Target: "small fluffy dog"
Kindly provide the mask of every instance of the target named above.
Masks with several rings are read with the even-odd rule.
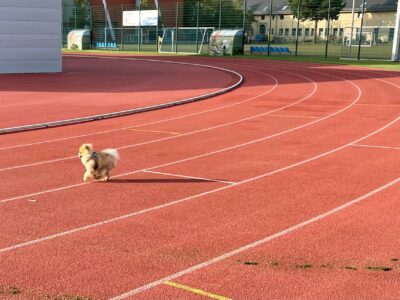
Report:
[[[118,150],[114,149],[105,149],[101,151],[97,152],[93,151],[93,147],[92,144],[82,144],[79,149],[78,155],[81,160],[82,164],[85,166],[86,170],[83,177],[83,181],[87,181],[91,177],[97,180],[106,181],[110,178],[109,174],[110,170],[116,166],[117,161],[119,158]]]

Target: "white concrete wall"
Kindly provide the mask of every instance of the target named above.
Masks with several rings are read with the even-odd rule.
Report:
[[[62,67],[61,54],[61,0],[0,0],[0,73],[31,73],[54,72],[61,72]]]

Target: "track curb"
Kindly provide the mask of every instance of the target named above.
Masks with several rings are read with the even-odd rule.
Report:
[[[4,134],[28,131],[39,129],[43,129],[88,122],[112,118],[135,114],[161,109],[172,107],[206,99],[229,92],[243,83],[244,79],[243,75],[235,71],[220,67],[202,64],[169,61],[165,60],[145,59],[126,57],[107,56],[87,55],[65,55],[66,57],[95,58],[142,61],[153,62],[187,65],[188,65],[218,70],[233,74],[239,78],[239,80],[230,86],[217,91],[197,96],[155,105],[106,113],[83,117],[47,122],[12,127],[4,128],[0,128],[0,135]]]

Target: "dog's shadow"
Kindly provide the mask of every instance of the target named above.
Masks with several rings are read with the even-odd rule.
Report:
[[[121,184],[132,183],[130,184],[137,183],[203,183],[216,182],[216,180],[199,179],[191,178],[174,178],[172,179],[168,178],[160,179],[162,178],[148,179],[115,179],[112,178],[106,182],[108,183],[112,183]],[[100,181],[99,181],[97,182],[104,183]]]

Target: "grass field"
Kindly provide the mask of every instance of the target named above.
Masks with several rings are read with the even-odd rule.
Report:
[[[248,50],[250,46],[246,45],[245,55],[241,56],[228,57],[234,59],[239,58],[274,60],[298,61],[316,63],[323,63],[344,65],[365,66],[363,67],[379,68],[400,71],[400,62],[396,62],[375,60],[344,60],[334,56],[330,54],[326,60],[323,52],[319,56],[317,50],[315,55],[303,55],[301,51],[298,52],[299,56],[295,57],[293,53],[294,49],[290,48],[292,52],[291,54],[274,54],[270,56],[257,54],[255,55],[250,55]],[[141,51],[133,50],[134,51],[96,50],[72,51],[74,50],[63,49],[63,53],[82,53],[113,54],[153,55],[161,56],[182,55],[184,54],[168,53],[158,53],[154,51],[154,48],[141,48]]]

